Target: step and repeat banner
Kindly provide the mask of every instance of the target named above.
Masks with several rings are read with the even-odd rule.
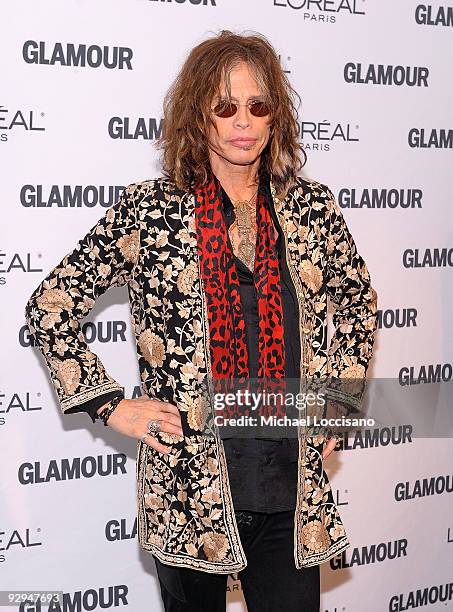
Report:
[[[269,38],[302,102],[299,111],[300,137],[309,159],[301,174],[327,184],[335,195],[360,252],[367,263],[379,301],[379,324],[369,376],[422,388],[451,379],[453,358],[453,214],[453,119],[451,67],[453,52],[453,5],[442,2],[423,4],[407,0],[214,0],[9,0],[2,4],[0,127],[1,182],[0,277],[1,329],[0,434],[1,453],[0,590],[56,590],[64,593],[61,609],[78,612],[119,608],[134,612],[162,610],[153,557],[138,547],[136,534],[135,441],[117,434],[83,414],[61,415],[42,358],[32,344],[25,325],[23,306],[35,287],[115,201],[124,185],[160,176],[159,155],[153,143],[162,131],[162,98],[192,46],[223,29],[260,32]],[[433,611],[453,610],[453,454],[448,419],[442,436],[415,437],[409,421],[382,431],[345,436],[342,450],[334,452],[324,464],[352,545],[347,551],[321,566],[323,612],[396,612],[421,608]],[[141,392],[125,290],[108,290],[83,325],[86,339],[114,377],[124,383],[129,398]],[[245,611],[239,579],[233,574],[228,583],[228,612]],[[427,419],[436,419],[435,405],[426,403]]]

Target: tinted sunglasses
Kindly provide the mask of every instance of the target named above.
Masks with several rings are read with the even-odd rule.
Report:
[[[240,105],[235,103],[229,102],[221,102],[215,106],[212,111],[217,117],[224,118],[229,118],[235,115]],[[262,117],[266,116],[270,113],[270,109],[266,103],[262,101],[252,101],[245,105],[249,108],[251,115],[258,117]]]

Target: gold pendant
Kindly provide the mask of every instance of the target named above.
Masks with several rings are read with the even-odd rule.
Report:
[[[252,273],[254,270],[254,266],[256,243],[256,233],[252,229],[255,222],[255,215],[252,215],[252,207],[248,201],[240,201],[235,203],[235,210],[236,218],[234,223],[230,226],[229,231],[236,225],[240,236],[240,240],[238,246],[238,256],[249,269]]]

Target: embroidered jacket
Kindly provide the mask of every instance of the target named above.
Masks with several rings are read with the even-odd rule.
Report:
[[[127,284],[142,386],[146,396],[171,402],[179,408],[184,436],[157,433],[158,438],[172,448],[165,456],[138,440],[136,466],[139,544],[164,563],[218,573],[239,572],[247,563],[235,519],[222,440],[218,434],[207,436],[201,430],[205,400],[202,388],[210,375],[209,329],[196,242],[193,192],[180,191],[169,179],[159,178],[128,185],[118,201],[34,291],[26,306],[26,318],[30,332],[44,357],[63,412],[75,411],[83,403],[123,387],[107,373],[98,356],[88,348],[79,323],[89,313],[98,297],[111,287]],[[371,357],[376,326],[377,297],[367,270],[331,191],[326,185],[301,177],[283,200],[278,198],[271,182],[274,208],[285,239],[285,254],[299,303],[302,376],[311,378],[330,375],[339,379],[364,377]],[[309,435],[306,428],[299,429],[297,503],[294,518],[294,557],[296,569],[318,564],[338,554],[350,544],[337,509],[322,459],[323,437]],[[335,334],[327,347],[327,297],[333,301]],[[358,405],[360,396],[350,397],[351,404]]]

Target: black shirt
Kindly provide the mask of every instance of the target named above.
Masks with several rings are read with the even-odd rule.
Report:
[[[262,512],[276,512],[295,509],[297,489],[297,475],[298,441],[297,437],[276,439],[264,438],[223,438],[234,507],[236,511],[243,510]],[[263,188],[266,202],[279,235],[276,246],[279,260],[284,328],[285,360],[285,378],[300,379],[300,349],[298,319],[298,303],[286,263],[283,245],[284,238],[276,218],[268,181],[264,182]],[[234,255],[240,286],[241,303],[246,329],[246,339],[249,361],[250,378],[256,378],[258,371],[258,344],[259,330],[258,307],[252,272],[238,257]],[[235,217],[232,202],[226,193],[222,188],[224,218],[228,228],[233,222]]]

